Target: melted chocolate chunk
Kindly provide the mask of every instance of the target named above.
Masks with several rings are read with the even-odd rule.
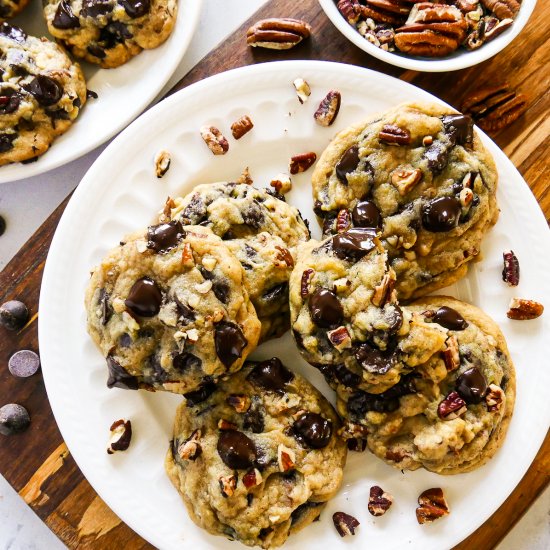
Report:
[[[6,22],[0,23],[0,34],[1,34],[19,43],[23,43],[27,37],[27,35],[21,28],[14,26],[10,25]]]
[[[110,354],[106,359],[108,367],[109,375],[107,382],[107,387],[111,388],[115,387],[123,389],[136,390],[138,389],[138,381],[136,377],[128,373]]]
[[[473,367],[463,372],[456,380],[455,388],[459,395],[469,404],[479,404],[483,399],[487,391],[487,382],[485,378],[478,368]]]
[[[342,305],[334,293],[328,289],[320,288],[313,293],[309,300],[309,311],[312,319],[315,324],[323,328],[332,329],[338,327],[342,322],[344,314]]]
[[[254,466],[257,456],[257,451],[254,442],[247,436],[243,433],[236,430],[225,430],[220,432],[217,447],[217,452],[224,463],[231,469],[245,469]]]
[[[168,374],[162,367],[160,363],[160,359],[158,355],[154,354],[149,356],[147,360],[147,366],[151,369],[152,373],[151,377],[154,382],[158,383],[162,383],[166,382],[169,378]]]
[[[381,214],[374,202],[367,200],[359,201],[352,211],[352,217],[354,225],[358,227],[378,228],[381,224]]]
[[[175,303],[176,303],[178,315],[178,319],[183,325],[191,324],[196,318],[194,311],[189,307],[181,302],[176,296],[173,297]]]
[[[357,227],[348,230],[333,237],[332,242],[332,247],[336,256],[341,259],[351,261],[357,261],[367,255],[375,246],[373,239],[376,235],[375,231],[369,228]]]
[[[385,308],[383,312],[384,319],[389,323],[388,332],[393,333],[397,332],[401,327],[403,323],[403,315],[402,311],[400,307],[396,305],[389,307]]]
[[[158,314],[162,300],[162,294],[157,284],[151,279],[147,277],[143,277],[135,282],[131,289],[125,302],[126,307],[133,313],[139,316],[146,317],[152,317]]]
[[[97,45],[92,44],[92,45],[87,46],[87,50],[91,55],[100,59],[102,59],[106,57],[106,53],[105,52],[102,48]]]
[[[264,216],[260,206],[254,202],[252,202],[248,209],[242,212],[242,216],[243,220],[246,225],[255,229],[259,229],[264,222]]]
[[[213,272],[207,270],[202,266],[198,268],[204,279],[212,281],[212,290],[219,301],[225,304],[227,304],[229,300],[230,292],[230,286],[228,282],[215,276]]]
[[[442,117],[442,120],[445,130],[453,144],[457,144],[461,145],[470,144],[473,142],[473,120],[469,115],[457,114],[455,115],[447,115]]]
[[[56,80],[44,75],[37,75],[34,79],[24,86],[25,90],[35,97],[39,104],[45,106],[51,106],[57,103],[61,98],[63,94],[63,88]]]
[[[244,415],[243,420],[243,428],[251,431],[254,433],[263,433],[265,425],[264,420],[264,416],[265,410],[258,397],[254,396],[250,407]]]
[[[337,364],[333,366],[333,372],[336,378],[339,382],[345,386],[353,388],[358,386],[361,382],[362,378],[345,367],[344,364]]]
[[[298,506],[291,514],[291,525],[293,525],[299,521],[305,513],[311,510],[319,507],[325,504],[322,502],[315,502],[308,501]]]
[[[131,337],[128,333],[124,333],[119,337],[118,341],[119,345],[123,348],[129,348],[131,345],[133,341]]]
[[[179,221],[172,221],[170,222],[148,227],[148,240],[147,247],[157,253],[165,253],[175,248],[185,235],[182,225]]]
[[[57,9],[54,18],[52,22],[53,27],[60,29],[72,29],[80,27],[79,18],[75,16],[71,8],[69,0],[62,0]]]
[[[436,174],[440,172],[447,166],[448,162],[448,158],[449,154],[446,146],[440,142],[436,141],[425,151],[424,155],[427,161],[429,169]]]
[[[460,313],[454,309],[446,306],[442,306],[437,310],[432,318],[433,321],[450,330],[459,331],[465,330],[468,326],[468,322],[464,319]]]
[[[240,327],[236,323],[222,321],[215,325],[215,336],[214,336],[216,352],[218,357],[223,364],[228,368],[241,356],[248,343]]]
[[[192,407],[203,402],[207,399],[213,394],[216,389],[216,384],[212,381],[205,381],[198,389],[188,393],[184,394],[186,400],[186,404],[188,407]]]
[[[383,394],[376,395],[367,393],[362,391],[358,391],[349,398],[347,405],[347,409],[351,416],[356,419],[361,419],[365,417],[366,413],[372,411],[382,413],[387,413],[395,411],[399,408],[399,399],[396,397],[388,398],[383,397]]]
[[[295,422],[292,428],[292,432],[294,436],[300,443],[312,448],[317,449],[324,448],[329,444],[332,433],[332,422],[317,413],[307,412],[299,417]]]
[[[111,13],[114,6],[110,0],[83,0],[81,12],[81,16],[85,17],[89,17],[96,18],[101,15],[105,15]]]
[[[101,30],[99,40],[105,48],[109,49],[114,47],[117,43],[121,43],[133,37],[133,35],[126,24],[117,21],[109,23],[105,28]]]
[[[150,8],[150,0],[118,0],[118,4],[122,6],[126,12],[129,17],[133,18],[137,18],[142,16],[149,12]]]
[[[4,89],[0,89],[0,114],[10,114],[16,111],[19,107],[22,96],[14,90],[10,88],[6,88]]]
[[[279,300],[283,300],[286,302],[288,294],[288,283],[285,282],[270,288],[262,295],[262,299],[266,302],[271,303]]]
[[[355,357],[357,361],[363,369],[371,373],[380,374],[385,374],[394,366],[397,361],[397,357],[394,351],[389,350],[383,351],[373,347],[365,343],[358,346],[355,352]]]
[[[431,201],[423,207],[422,219],[422,223],[425,229],[432,232],[446,232],[455,228],[458,224],[461,212],[461,206],[459,201],[454,197],[441,197]]]
[[[199,225],[207,219],[207,207],[199,193],[195,193],[192,197],[189,203],[185,208],[182,213],[182,218],[185,225]]]
[[[279,359],[274,357],[268,360],[258,363],[248,375],[247,380],[264,389],[270,391],[275,391],[279,393],[283,393],[287,384],[294,378],[294,374],[285,367]]]
[[[15,133],[11,134],[0,133],[0,153],[6,152],[10,150],[14,147],[13,141],[19,137],[19,134]]]
[[[98,304],[100,308],[101,314],[101,322],[104,327],[107,324],[111,317],[113,313],[113,309],[110,303],[110,296],[104,289],[100,289],[98,300]]]
[[[352,146],[343,154],[341,158],[337,164],[335,169],[337,177],[343,184],[348,185],[347,174],[352,172],[356,170],[360,161],[359,156],[359,151],[357,146]]]
[[[182,373],[201,368],[202,360],[195,355],[189,352],[184,351],[178,354],[173,357],[173,368]]]

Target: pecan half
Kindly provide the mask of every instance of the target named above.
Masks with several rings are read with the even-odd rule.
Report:
[[[280,50],[289,49],[295,46],[305,39],[309,37],[311,33],[311,28],[309,24],[301,20],[289,18],[272,18],[259,21],[249,28],[247,32],[247,44],[253,47],[260,47]]]
[[[224,155],[229,149],[229,144],[227,140],[220,131],[220,130],[213,126],[203,126],[200,130],[201,136],[204,141],[214,155]]]
[[[298,173],[304,172],[310,168],[315,162],[317,158],[316,152],[309,152],[293,156],[290,160],[289,167],[290,174],[294,175]]]
[[[229,476],[220,476],[218,481],[222,495],[225,498],[231,497],[234,493],[237,486],[238,477],[236,473]]]
[[[503,252],[503,263],[502,280],[510,286],[516,286],[519,284],[520,272],[519,260],[518,259],[512,250]]]
[[[338,212],[336,219],[336,232],[340,233],[344,232],[351,227],[352,221],[351,214],[348,209],[343,209]]]
[[[466,402],[462,398],[456,391],[451,391],[444,400],[439,403],[438,408],[438,416],[443,420],[452,420],[457,418],[466,412],[467,408]]]
[[[529,320],[537,318],[542,315],[544,308],[542,304],[533,300],[518,298],[513,298],[510,303],[508,312],[507,313],[507,317],[514,320]]]
[[[328,338],[331,343],[338,351],[342,351],[344,349],[351,348],[352,344],[351,338],[349,333],[346,327],[342,326],[332,330],[328,331],[327,334]]]
[[[341,101],[341,93],[335,90],[330,90],[320,103],[318,108],[314,114],[314,119],[319,125],[327,127],[333,124],[339,112]]]
[[[248,115],[243,115],[236,121],[231,125],[231,129],[234,139],[238,140],[251,130],[254,126],[252,121]]]
[[[355,530],[361,523],[354,517],[350,515],[343,512],[337,512],[333,514],[333,522],[336,529],[340,536],[343,537],[347,535],[355,535]]]
[[[274,178],[270,181],[270,186],[273,187],[278,194],[285,194],[292,189],[292,182],[290,177],[286,174],[281,173]]]
[[[240,413],[244,413],[250,408],[251,404],[251,399],[247,395],[243,395],[231,394],[226,398],[226,402],[235,409],[236,412]]]
[[[107,454],[113,454],[118,451],[124,451],[128,449],[132,438],[132,432],[131,421],[129,420],[120,419],[116,421],[111,425],[110,430],[109,446],[107,449]]]
[[[432,522],[444,516],[449,514],[449,509],[442,490],[441,488],[433,488],[422,492],[418,498],[418,503],[419,505],[416,510],[416,515],[418,523],[421,524]]]
[[[462,111],[472,117],[478,126],[490,133],[495,133],[512,124],[515,120],[519,118],[527,108],[527,97],[514,91],[506,82],[496,86],[479,88],[468,94],[462,105]]]
[[[259,485],[262,481],[262,476],[259,470],[255,468],[249,470],[244,474],[242,479],[244,486],[248,489],[255,486]]]
[[[308,296],[309,292],[309,283],[314,274],[314,270],[310,268],[303,271],[301,279],[300,292],[301,297],[304,298]]]
[[[382,488],[378,486],[372,486],[370,490],[368,505],[368,509],[370,513],[374,516],[382,516],[388,511],[391,506],[393,502],[393,497],[388,493],[384,492]]]
[[[289,250],[285,248],[279,246],[275,246],[275,247],[278,251],[277,257],[277,261],[283,262],[287,267],[292,268],[294,267],[294,260]]]
[[[520,4],[515,0],[481,0],[481,4],[486,8],[492,12],[497,18],[501,20],[506,19],[514,19],[518,12],[520,8]]]
[[[293,81],[293,85],[296,91],[297,96],[301,104],[305,103],[311,94],[311,90],[309,85],[303,78],[298,78]]]
[[[339,0],[337,4],[337,8],[349,24],[355,25],[359,19],[360,13],[360,5],[358,0]]]
[[[504,391],[500,387],[495,384],[490,384],[487,390],[485,397],[487,408],[489,412],[497,412],[501,409],[505,399],[505,395]]]
[[[405,0],[366,0],[362,3],[366,4],[360,7],[360,13],[363,18],[373,20],[374,22],[383,23],[394,25],[398,25],[402,24],[410,10],[410,4]]]
[[[379,134],[379,140],[384,142],[390,145],[409,145],[411,137],[409,130],[405,129],[393,124],[385,124]]]
[[[182,459],[186,460],[190,460],[194,461],[199,457],[202,451],[201,446],[199,442],[201,435],[201,431],[198,429],[192,432],[188,439],[187,439],[179,445],[177,450],[178,454]]]
[[[454,335],[447,338],[445,343],[446,347],[443,351],[443,357],[447,371],[450,372],[456,370],[460,365],[460,357],[459,352],[458,341]]]
[[[161,178],[165,175],[169,168],[171,163],[171,157],[170,153],[164,150],[160,150],[155,157],[154,161],[155,165],[155,173],[157,178]]]
[[[419,169],[415,169],[411,167],[404,167],[399,169],[398,169],[392,173],[391,180],[392,184],[396,187],[402,197],[403,196],[413,189],[418,184],[422,178],[422,171]]]
[[[374,292],[372,298],[372,302],[375,306],[382,307],[388,303],[395,301],[393,293],[395,285],[396,279],[395,273],[391,269],[390,272],[386,273],[383,278],[380,284],[374,287]]]
[[[278,449],[278,464],[280,472],[287,472],[294,469],[296,459],[294,451],[293,451],[282,444],[279,444]]]

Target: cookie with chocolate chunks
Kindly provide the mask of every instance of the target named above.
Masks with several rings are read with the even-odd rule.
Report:
[[[177,410],[172,441],[166,457],[165,466],[169,477],[181,496],[193,521],[207,531],[252,546],[271,548],[282,545],[289,535],[299,530],[318,518],[326,503],[338,490],[341,484],[347,449],[345,442],[337,435],[341,425],[336,412],[325,398],[306,380],[289,369],[276,357],[260,362],[247,362],[239,372],[220,382],[215,390],[199,402],[186,399]]]
[[[184,227],[176,221],[155,225],[127,237],[93,271],[86,295],[86,306],[89,332],[106,359],[108,371],[107,386],[129,389],[163,390],[187,395],[191,401],[199,400],[213,390],[214,384],[221,376],[238,371],[257,343],[260,332],[260,324],[243,284],[243,269],[220,238],[204,227]]]

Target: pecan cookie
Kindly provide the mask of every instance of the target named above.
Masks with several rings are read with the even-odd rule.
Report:
[[[332,387],[342,384],[379,394],[397,383],[402,375],[408,373],[443,347],[446,333],[438,325],[423,323],[398,305],[395,290],[395,273],[388,264],[387,255],[374,231],[367,228],[353,228],[321,242],[312,241],[299,247],[297,265],[291,276],[290,283],[291,326],[298,348],[305,359],[323,373]]]
[[[382,394],[374,395],[352,388],[338,387],[338,411],[348,420],[344,434],[350,438],[366,439],[369,449],[377,456],[399,469],[416,469],[420,467],[442,474],[452,474],[470,471],[482,465],[491,458],[502,444],[513,412],[515,396],[515,371],[503,336],[495,322],[476,307],[449,297],[435,296],[416,301],[406,308],[425,323],[437,325],[446,330],[446,343],[444,349],[404,377],[395,385]]]
[[[497,173],[493,159],[473,129],[472,119],[444,106],[430,103],[407,103],[373,117],[338,134],[319,159],[312,177],[316,213],[322,220],[325,232],[332,233],[351,225],[380,229],[382,244],[388,252],[390,262],[397,275],[396,288],[399,298],[403,300],[421,296],[450,284],[463,277],[467,271],[467,263],[478,255],[483,236],[497,220],[498,210],[496,199]]]
[[[105,68],[115,68],[125,63],[145,49],[154,49],[164,42],[170,35],[174,26],[177,14],[177,0],[45,0],[44,13],[50,33],[74,55]]]
[[[288,329],[288,279],[294,263],[294,249],[296,245],[309,239],[309,231],[298,210],[270,193],[265,189],[259,189],[247,184],[221,182],[199,185],[186,197],[174,199],[174,207],[170,210],[168,217],[179,220],[182,224],[203,225],[210,228],[214,233],[222,238],[241,262],[245,272],[244,282],[262,324],[262,340],[279,336]]]
[[[0,0],[0,21],[14,17],[20,13],[28,4],[29,0]]]
[[[305,379],[285,368],[277,358],[257,363],[247,363],[241,371],[220,383],[213,393],[182,403],[177,411],[173,439],[165,461],[166,472],[181,495],[194,522],[212,534],[221,535],[248,545],[270,548],[282,545],[290,534],[299,530],[318,518],[327,501],[337,492],[341,484],[347,451],[345,443],[336,435],[340,425],[335,411],[326,399]]]
[[[239,370],[247,356],[256,346],[260,331],[260,325],[242,283],[243,273],[242,267],[219,238],[206,228],[198,227],[183,228],[179,221],[150,226],[146,232],[138,232],[127,237],[121,245],[111,251],[93,273],[86,295],[88,331],[106,358],[109,372],[107,386],[134,389],[164,390],[183,394],[204,391],[222,375]]]
[[[33,159],[46,152],[56,137],[64,133],[75,120],[86,101],[86,86],[84,77],[78,64],[72,62],[61,47],[45,38],[40,39],[26,34],[23,30],[5,23],[0,23],[0,51],[4,52],[0,59],[0,165]]]

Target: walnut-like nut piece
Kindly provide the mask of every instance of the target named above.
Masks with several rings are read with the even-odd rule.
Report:
[[[251,176],[248,165],[246,166],[243,171],[241,175],[236,181],[236,183],[250,185],[251,185],[255,182]]]
[[[294,451],[288,448],[282,444],[279,444],[277,453],[278,459],[279,470],[284,473],[294,469],[296,459]]]
[[[467,208],[471,205],[472,201],[473,201],[474,195],[473,191],[469,188],[468,187],[464,187],[460,192],[459,196],[459,200],[462,207]]]
[[[304,298],[308,296],[309,292],[309,283],[314,274],[314,270],[310,268],[303,271],[301,279],[300,292],[301,297]]]
[[[343,512],[337,512],[333,514],[333,522],[336,529],[342,538],[347,535],[355,535],[355,530],[361,523],[354,517],[350,515]]]
[[[127,450],[131,442],[132,432],[131,421],[129,420],[120,419],[113,423],[110,428],[110,432],[109,445],[107,449],[107,454],[113,454],[118,451],[123,451]]]
[[[352,223],[352,219],[350,211],[347,209],[343,209],[338,212],[336,219],[336,232],[341,233],[347,231],[351,227]]]
[[[442,353],[446,368],[448,372],[456,370],[460,365],[460,359],[458,342],[455,336],[451,335],[445,342],[446,346]]]
[[[247,30],[247,44],[253,47],[260,47],[280,50],[289,49],[295,46],[305,39],[309,37],[311,33],[311,28],[309,24],[301,20],[289,18],[271,18],[258,21]]]
[[[441,488],[433,488],[422,492],[418,498],[418,503],[419,505],[416,510],[416,515],[418,523],[421,524],[432,522],[444,516],[449,514],[449,508]]]
[[[214,155],[222,155],[226,154],[229,149],[229,144],[227,140],[220,131],[219,129],[213,126],[203,126],[200,130],[201,137]]]
[[[165,175],[169,168],[171,163],[171,156],[169,152],[164,150],[162,150],[157,153],[154,160],[155,166],[155,171],[157,178],[161,178]]]
[[[508,19],[514,19],[518,12],[520,8],[520,4],[515,0],[481,0],[482,5],[492,12],[497,18],[501,20]]]
[[[231,125],[231,129],[234,139],[238,140],[251,130],[254,126],[249,116],[247,115],[243,115],[236,121]]]
[[[505,395],[504,391],[500,387],[495,384],[489,384],[485,397],[487,408],[489,412],[497,412],[501,409],[503,404],[505,400]]]
[[[352,344],[351,338],[349,332],[345,326],[341,326],[333,330],[329,330],[327,333],[328,338],[332,345],[339,351],[346,349],[351,348]]]
[[[201,435],[201,430],[197,429],[191,433],[188,439],[187,439],[179,445],[177,450],[178,454],[182,459],[194,461],[199,457],[202,451],[201,446],[199,442]]]
[[[350,25],[355,25],[359,19],[360,13],[360,5],[358,0],[339,0],[337,4],[337,8]]]
[[[310,168],[315,162],[317,158],[316,152],[308,152],[291,157],[289,167],[290,174],[294,175],[298,173],[304,172]]]
[[[537,318],[542,315],[544,308],[542,304],[533,300],[518,298],[513,298],[510,303],[508,312],[507,313],[507,317],[514,320],[529,320]]]
[[[301,104],[305,103],[311,94],[311,90],[309,84],[303,78],[298,78],[293,81],[293,85],[296,91],[297,96]]]
[[[225,498],[231,497],[234,493],[237,486],[238,477],[236,473],[228,476],[220,476],[218,481],[222,495]]]
[[[382,516],[388,511],[391,506],[393,502],[393,497],[388,493],[384,492],[382,488],[378,486],[372,486],[370,489],[368,508],[369,512],[374,516]]]
[[[222,418],[223,419],[219,419],[218,424],[218,429],[221,431],[232,430],[236,430],[237,426],[233,423],[227,420]]]
[[[244,486],[248,489],[258,485],[262,482],[262,476],[259,470],[253,467],[244,474],[242,479]]]
[[[404,167],[398,169],[392,173],[391,180],[392,184],[396,187],[402,197],[403,196],[413,189],[420,181],[423,175],[421,170],[410,167]]]
[[[466,402],[462,398],[456,391],[451,391],[444,400],[439,403],[438,408],[438,416],[443,420],[452,420],[457,418],[466,412],[467,408]]]
[[[389,145],[409,145],[411,137],[409,130],[400,127],[394,124],[385,124],[379,134],[379,140]]]
[[[244,413],[250,408],[251,404],[251,400],[248,396],[244,395],[231,394],[226,398],[226,402],[235,409],[236,412],[240,413]]]
[[[341,103],[341,93],[335,90],[330,90],[320,103],[318,108],[314,114],[314,119],[319,125],[327,127],[333,124],[338,114]]]
[[[374,292],[371,301],[375,306],[382,307],[388,303],[395,301],[393,293],[395,285],[396,279],[395,272],[391,270],[384,275],[382,280],[380,284],[374,287]]]
[[[190,243],[184,243],[182,249],[182,253],[181,262],[184,267],[194,267],[195,263],[194,258],[192,253],[192,249]]]
[[[520,272],[519,260],[518,259],[512,250],[503,252],[503,262],[504,264],[502,274],[502,280],[510,286],[516,286],[519,284]]]
[[[278,246],[274,247],[279,251],[276,258],[278,262],[284,263],[287,267],[292,268],[294,267],[294,260],[289,250],[285,248]]]
[[[274,178],[270,182],[270,186],[273,187],[278,194],[285,194],[292,189],[292,182],[290,176],[284,173],[280,173]]]

